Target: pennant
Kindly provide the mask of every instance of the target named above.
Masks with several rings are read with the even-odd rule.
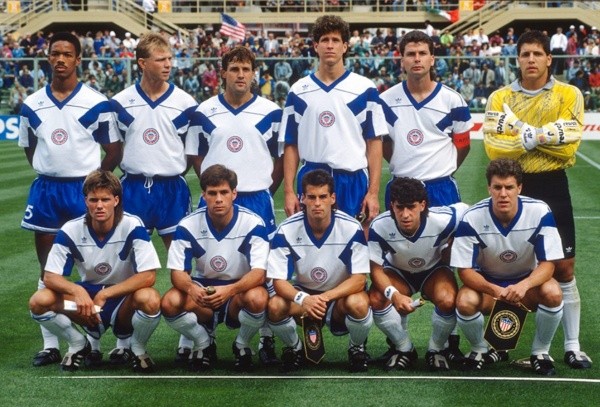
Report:
[[[487,326],[484,335],[484,339],[488,342],[490,346],[499,351],[515,349],[524,325],[526,317],[529,311],[522,306],[515,305],[498,300],[496,300],[489,318]]]

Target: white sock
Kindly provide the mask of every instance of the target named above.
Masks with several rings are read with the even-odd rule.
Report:
[[[96,351],[100,351],[100,339],[97,339],[93,337],[89,334],[86,334],[86,337],[89,343],[90,343],[91,349]]]
[[[170,327],[181,334],[188,338],[191,338],[193,344],[192,348],[195,350],[204,349],[210,345],[210,338],[206,328],[198,323],[196,314],[189,312],[185,312],[174,317],[165,317],[165,320]]]
[[[456,313],[447,314],[443,314],[436,306],[432,313],[432,334],[429,343],[428,349],[434,351],[440,351],[445,348],[445,344],[449,336],[456,327]]]
[[[367,316],[361,319],[356,319],[350,316],[351,315],[346,315],[345,320],[345,324],[348,330],[350,338],[350,345],[363,345],[367,339],[370,329],[373,324],[373,314],[370,308],[369,308]]]
[[[48,349],[53,348],[60,349],[59,341],[57,336],[52,333],[47,329],[44,326],[40,325],[43,341],[44,345],[43,346],[44,349]],[[37,289],[40,290],[46,287],[42,279],[38,279],[38,284]]]
[[[117,338],[116,345],[117,348],[130,348],[131,346],[131,337],[126,337],[128,338]]]
[[[401,315],[390,305],[382,310],[377,310],[373,311],[373,318],[376,325],[392,342],[398,351],[407,352],[411,350],[413,346],[407,330],[403,328]]]
[[[293,347],[298,346],[299,341],[299,337],[296,330],[296,323],[293,318],[289,317],[281,322],[275,323],[269,321],[269,325],[272,330],[276,336],[280,338],[285,345],[289,347]]]
[[[74,353],[84,348],[86,341],[85,336],[78,331],[67,316],[63,314],[58,314],[52,311],[49,311],[41,315],[31,314],[33,318],[50,332],[57,336],[59,338],[68,342],[69,348],[68,353]]]
[[[239,349],[249,348],[249,342],[264,324],[266,320],[266,316],[264,311],[258,314],[252,313],[242,307],[238,314],[238,319],[240,323],[240,328],[235,341]]]
[[[580,327],[580,318],[581,306],[580,297],[576,283],[575,277],[572,281],[564,283],[563,282],[559,283],[563,293],[564,309],[562,322],[564,334],[564,344],[565,352],[570,351],[580,351],[579,335]]]
[[[136,310],[132,318],[133,333],[131,337],[131,350],[137,357],[146,353],[146,346],[150,337],[155,330],[159,323],[161,314],[160,311],[155,315],[148,315],[140,310]]]
[[[273,335],[273,333],[268,324],[268,322],[265,317],[265,321],[263,325],[259,329],[259,336],[262,337],[266,336],[268,337],[272,337]]]
[[[561,303],[558,307],[550,308],[540,304],[538,307],[536,314],[536,328],[532,348],[532,355],[549,354],[551,343],[563,315],[563,304]]]
[[[186,335],[180,335],[178,347],[188,348],[191,349],[194,345],[193,341],[185,336]]]
[[[488,350],[488,345],[484,338],[484,317],[482,313],[478,312],[471,316],[463,316],[456,310],[457,321],[458,325],[461,329],[471,346],[471,352],[486,353]]]

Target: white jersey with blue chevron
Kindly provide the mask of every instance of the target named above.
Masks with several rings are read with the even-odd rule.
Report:
[[[407,87],[406,82],[402,82],[382,93],[381,98],[384,103],[384,110],[389,129],[389,134],[394,143],[392,157],[390,164],[390,172],[396,177],[412,177],[425,181],[451,175],[457,170],[457,150],[453,143],[452,135],[468,132],[474,125],[467,105],[461,95],[445,85],[438,83],[435,89],[425,100],[418,102],[414,99]]]
[[[281,223],[271,243],[271,251],[269,255],[269,265],[267,271],[267,278],[286,280],[292,280],[296,284],[308,289],[323,292],[334,288],[349,278],[351,274],[366,274],[370,272],[369,265],[369,255],[364,232],[359,222],[342,211],[333,211],[331,224],[320,239],[316,238],[312,232],[304,212],[298,212]]]
[[[144,92],[138,82],[120,92],[112,98],[111,103],[117,117],[117,123],[124,139],[124,146],[123,157],[120,167],[125,172],[133,174],[141,174],[147,177],[157,176],[173,176],[182,174],[187,169],[187,158],[185,152],[185,140],[191,114],[195,109],[197,105],[192,96],[171,84],[166,92],[154,102]]]
[[[169,269],[191,272],[192,278],[221,280],[226,281],[239,280],[252,269],[266,269],[269,250],[269,245],[266,228],[263,220],[253,212],[243,207],[233,205],[234,215],[229,225],[222,231],[216,230],[212,222],[208,216],[206,207],[200,208],[180,221],[175,232],[174,238],[169,249],[167,265]],[[196,267],[192,264],[195,259]]]
[[[186,154],[203,156],[201,171],[215,164],[221,164],[236,172],[238,179],[237,191],[242,192],[252,192],[266,190],[272,185],[273,158],[279,157],[278,134],[282,111],[279,106],[267,99],[256,95],[244,105],[238,108],[234,108],[229,105],[222,94],[209,99],[201,104],[194,113],[191,120],[186,143]]]
[[[551,261],[564,258],[561,241],[551,210],[545,202],[520,195],[518,211],[513,221],[505,228],[492,211],[491,198],[484,199],[469,209],[463,217],[456,232],[452,248],[451,263],[452,267],[467,268],[474,268],[484,275],[497,279],[514,279],[526,276],[536,267],[539,261]]]
[[[331,85],[325,85],[313,74],[303,78],[294,83],[289,92],[284,110],[279,138],[287,144],[297,145],[300,159],[305,161],[326,164],[335,170],[355,171],[367,168],[366,141],[388,133],[381,101],[372,80],[348,71]]]
[[[444,207],[435,207],[429,208],[429,213],[427,217],[422,216],[420,227],[413,236],[408,237],[401,232],[392,216],[391,211],[386,211],[375,218],[371,224],[369,231],[369,246],[370,260],[379,265],[389,265],[397,269],[410,273],[415,273],[430,270],[439,264],[442,258],[442,250],[452,237],[464,212],[468,209],[468,205],[464,203],[459,203]]]
[[[82,282],[105,285],[117,284],[139,272],[160,269],[161,265],[156,251],[144,226],[140,219],[125,212],[122,220],[103,240],[99,239],[91,227],[86,224],[85,216],[77,218],[66,223],[58,233],[49,254],[45,269],[46,271],[65,276],[70,276],[74,265],[80,276]]]
[[[101,165],[101,144],[109,144],[121,140],[115,122],[108,100],[105,96],[80,82],[69,96],[62,101],[57,100],[52,93],[50,85],[45,86],[26,98],[21,109],[18,146],[23,147],[35,147],[32,166],[36,173],[53,177],[84,177]]]

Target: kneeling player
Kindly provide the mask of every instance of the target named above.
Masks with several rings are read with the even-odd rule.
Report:
[[[171,270],[171,279],[173,286],[162,298],[162,311],[169,326],[192,341],[194,346],[189,357],[189,366],[191,371],[202,371],[211,368],[216,358],[216,347],[213,336],[217,323],[224,322],[231,328],[240,328],[232,347],[235,358],[235,370],[248,371],[254,369],[250,341],[264,323],[268,294],[263,286],[269,250],[267,232],[264,221],[256,214],[233,203],[237,195],[237,178],[236,173],[219,164],[206,168],[199,179],[206,206],[197,210],[182,220],[177,227],[168,255],[168,266]],[[192,260],[197,264],[194,270]]]
[[[98,170],[91,173],[84,182],[83,189],[87,211],[86,215],[67,222],[58,233],[48,257],[44,274],[45,289],[38,291],[31,297],[29,305],[33,319],[54,334],[68,342],[69,349],[61,364],[62,370],[69,371],[77,370],[91,350],[88,340],[72,325],[72,321],[82,325],[88,334],[97,339],[111,326],[116,336],[123,338],[131,336],[131,349],[134,354],[133,369],[139,372],[152,372],[155,364],[146,352],[146,344],[160,321],[160,294],[153,287],[155,280],[155,271],[160,265],[156,251],[144,226],[138,218],[123,212],[121,184],[116,176],[107,171]],[[77,269],[82,281],[74,283],[65,278],[70,275],[74,265]],[[74,301],[77,309],[72,311],[65,309],[65,300]]]
[[[410,296],[417,292],[434,303],[435,307],[432,316],[432,333],[425,358],[430,370],[449,370],[448,361],[443,351],[445,343],[456,324],[455,300],[458,289],[455,277],[448,265],[447,249],[459,220],[468,205],[459,203],[446,207],[428,208],[427,193],[423,182],[412,178],[395,178],[391,185],[391,209],[375,218],[369,229],[369,244],[371,263],[371,276],[373,284],[369,293],[375,324],[386,334],[392,347],[387,355],[386,370],[410,368],[417,359],[417,353],[402,322],[402,318],[416,309]]]
[[[351,372],[367,371],[367,356],[364,346],[373,320],[367,294],[364,290],[369,269],[368,262],[368,249],[360,223],[342,211],[334,210],[336,200],[333,177],[324,170],[315,170],[307,173],[302,180],[304,210],[291,216],[279,226],[272,243],[267,277],[272,278],[277,295],[270,298],[268,310],[270,327],[286,346],[282,355],[283,369],[287,371],[296,370],[303,364],[303,346],[297,333],[295,319],[305,314],[317,320],[323,320],[334,335],[351,334],[348,352]]]

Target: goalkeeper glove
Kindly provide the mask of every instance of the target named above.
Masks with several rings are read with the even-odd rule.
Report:
[[[483,131],[487,133],[506,134],[515,136],[520,134],[521,130],[525,123],[519,120],[506,104],[504,104],[504,112],[494,111],[487,111],[485,115]]]
[[[540,145],[560,145],[577,142],[581,139],[581,132],[579,124],[575,120],[567,121],[560,119],[555,122],[549,123],[539,128],[534,128],[526,123],[522,128],[521,133],[523,145],[527,150],[531,150]]]

